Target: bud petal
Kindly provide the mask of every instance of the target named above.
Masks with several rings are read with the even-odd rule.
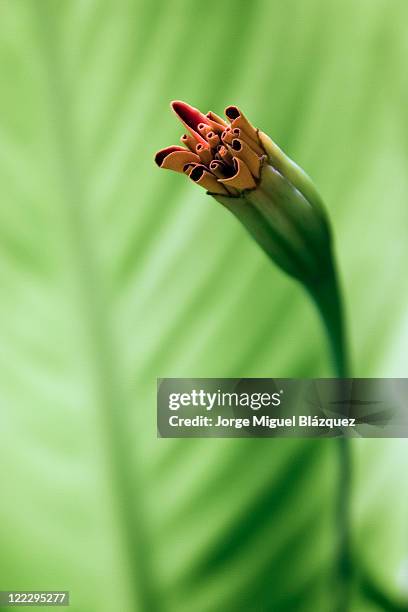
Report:
[[[189,175],[190,179],[197,184],[205,188],[211,193],[228,195],[227,189],[220,184],[215,176],[208,171],[204,165],[196,165],[191,171]]]
[[[160,168],[169,169],[178,172],[183,173],[184,166],[188,163],[198,163],[200,160],[199,156],[181,147],[173,146],[160,150],[155,157],[155,161]]]
[[[225,110],[225,114],[231,123],[231,129],[239,128],[251,138],[257,142],[257,131],[242,113],[236,106],[228,106]]]
[[[231,144],[233,139],[234,139],[234,136],[230,127],[228,127],[222,132],[221,137],[222,142],[226,145]]]
[[[216,148],[220,143],[220,137],[213,131],[211,131],[207,133],[206,138],[211,148]]]
[[[259,141],[254,140],[239,128],[235,128],[231,130],[233,138],[244,140],[259,156],[265,155],[265,150],[260,146]]]
[[[220,117],[216,114],[211,111],[209,111],[206,115],[208,121],[213,128],[217,133],[222,132],[228,124],[227,123],[224,119]]]
[[[233,157],[229,151],[227,147],[223,145],[219,147],[217,154],[218,157],[228,165],[232,165],[233,163]]]
[[[199,110],[181,101],[174,101],[170,104],[174,112],[175,112],[179,119],[192,135],[201,143],[205,144],[205,139],[200,134],[198,130],[198,125],[202,123],[210,125],[206,116],[202,114]]]
[[[199,142],[195,137],[188,133],[189,134],[185,134],[180,138],[180,142],[185,146],[191,151],[194,153],[196,152],[196,147]]]
[[[260,175],[260,171],[262,160],[249,146],[247,143],[242,140],[238,139],[233,139],[229,147],[230,153],[245,162],[253,176],[258,179]]]
[[[210,148],[207,143],[204,145],[200,143],[199,143],[196,148],[196,152],[199,157],[199,158],[203,164],[209,164],[212,158],[212,156]]]
[[[219,179],[219,182],[228,187],[233,187],[242,191],[249,189],[253,189],[257,186],[255,182],[248,167],[245,162],[234,156],[233,161],[235,173],[232,177],[224,179]]]

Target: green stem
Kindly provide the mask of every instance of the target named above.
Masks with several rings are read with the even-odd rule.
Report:
[[[328,269],[323,279],[313,284],[309,289],[310,293],[318,308],[324,324],[329,342],[334,371],[339,378],[346,378],[350,377],[350,371],[351,367],[348,353],[348,349],[341,294],[336,270],[331,260],[328,264]]]
[[[337,568],[340,590],[337,608],[338,612],[348,612],[351,608],[351,602],[353,574],[351,524],[352,468],[352,457],[349,438],[343,437],[337,438],[339,467],[339,481],[337,505],[337,522],[339,530]],[[328,337],[334,369],[338,378],[350,378],[350,367],[341,294],[337,274],[331,257],[328,268],[328,272],[323,281],[317,283],[309,289],[322,317]]]
[[[351,508],[352,486],[352,458],[350,440],[345,437],[337,437],[339,456],[339,482],[337,512],[337,516],[339,528],[338,572],[340,580],[340,592],[338,612],[348,612],[351,607],[351,601],[353,574],[352,547],[351,534]]]
[[[340,437],[335,440],[338,444],[339,474],[339,482],[337,506],[337,521],[339,529],[337,572],[340,583],[340,594],[337,608],[337,612],[349,612],[352,608],[352,599],[353,587],[356,581],[355,563],[352,555],[351,516],[352,482],[353,465],[350,439],[346,437]],[[334,366],[334,370],[339,378],[351,378],[351,372],[340,287],[334,265],[330,265],[329,273],[323,282],[317,286],[311,288],[310,292],[318,308],[324,323],[329,341]],[[376,585],[375,581],[366,573],[359,572],[359,587],[367,599],[373,602],[381,609],[388,612],[408,612],[408,603],[394,601]]]

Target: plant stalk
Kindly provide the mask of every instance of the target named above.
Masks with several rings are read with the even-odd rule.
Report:
[[[328,338],[334,372],[338,378],[349,378],[351,369],[348,348],[341,293],[336,269],[332,255],[327,265],[327,272],[322,279],[310,286],[308,288],[313,300],[316,304],[324,324]]]
[[[339,481],[337,505],[337,522],[339,529],[338,554],[337,561],[337,573],[340,584],[337,611],[342,612],[349,612],[351,608],[353,573],[351,525],[352,474],[352,458],[350,440],[346,437],[342,436],[337,438],[339,467]],[[318,308],[326,330],[332,356],[333,368],[338,378],[350,378],[350,363],[340,287],[333,257],[329,257],[328,272],[323,281],[309,288],[310,293]]]

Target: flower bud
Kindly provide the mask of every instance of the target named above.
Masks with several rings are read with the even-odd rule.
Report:
[[[188,148],[169,147],[157,153],[156,162],[159,166],[186,174],[192,181],[201,186],[236,217],[265,252],[279,267],[302,283],[315,301],[334,339],[333,344],[336,348],[337,371],[344,373],[347,369],[344,347],[344,334],[339,293],[332,251],[330,226],[323,203],[313,183],[306,173],[282,151],[266,134],[255,128],[237,106],[230,106],[225,109],[226,121],[211,111],[205,115],[193,107],[181,101],[173,101],[172,108],[187,131],[180,141]]]

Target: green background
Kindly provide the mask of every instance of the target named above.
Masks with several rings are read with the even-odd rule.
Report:
[[[131,0],[0,0],[0,589],[70,589],[73,612],[284,612],[333,612],[336,608],[338,450],[334,440],[156,440],[155,377],[322,377],[331,375],[324,336],[316,313],[299,286],[274,268],[231,215],[182,176],[158,170],[152,161],[156,149],[176,143],[183,131],[168,106],[174,97],[221,114],[226,104],[236,104],[313,177],[327,204],[335,231],[336,249],[345,292],[355,376],[407,376],[408,357],[408,173],[407,0]],[[402,611],[408,595],[408,449],[405,440],[354,440],[352,512],[354,568],[371,579],[382,595],[374,602],[356,575],[351,611],[380,612],[389,598]]]

